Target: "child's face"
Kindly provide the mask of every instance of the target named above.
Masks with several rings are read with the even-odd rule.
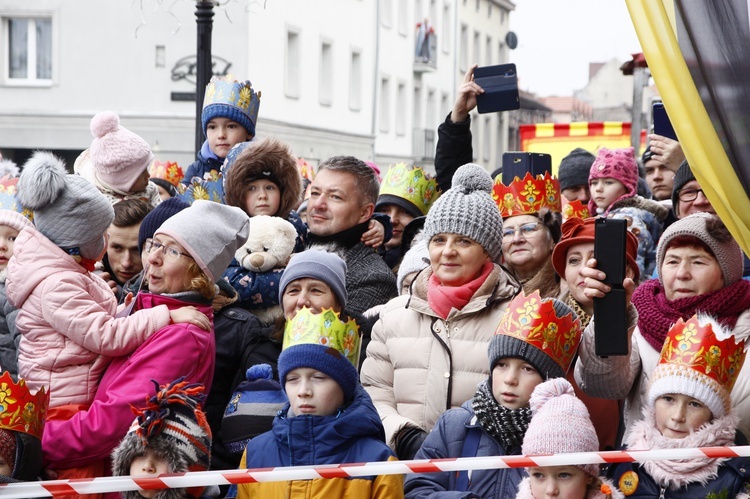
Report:
[[[0,225],[0,270],[4,270],[7,266],[10,258],[13,256],[14,244],[19,232],[18,230],[6,225]]]
[[[135,193],[136,192],[140,192],[145,191],[149,183],[150,175],[146,168],[138,178],[131,187],[129,192]]]
[[[10,465],[6,462],[4,458],[0,456],[0,476],[10,477],[13,471]]]
[[[655,416],[657,429],[664,437],[678,439],[687,437],[703,425],[713,419],[713,415],[708,407],[698,400],[682,394],[666,394],[655,400]]]
[[[284,388],[291,405],[291,409],[295,416],[306,415],[328,416],[336,413],[344,404],[344,393],[338,383],[326,374],[311,368],[297,368],[287,374]]]
[[[547,497],[556,497],[562,499],[586,499],[588,485],[592,482],[593,478],[582,470],[574,466],[550,466],[548,467],[533,467],[528,469],[530,480],[531,491],[533,499],[541,499]]]
[[[154,477],[160,474],[166,473],[170,470],[165,459],[156,455],[152,450],[147,448],[145,454],[137,457],[133,461],[130,466],[130,475],[136,477]],[[154,497],[160,490],[144,490],[139,492],[142,497],[149,499]]]
[[[607,208],[616,200],[627,193],[627,190],[621,182],[613,178],[606,177],[591,180],[590,185],[591,198],[593,199],[596,206],[603,209]]]
[[[495,399],[505,408],[512,409],[527,407],[534,388],[544,381],[542,377],[532,365],[521,359],[515,358],[503,358],[498,361],[492,371],[492,388]]]
[[[210,149],[218,158],[225,158],[227,154],[233,146],[240,142],[244,142],[252,138],[241,124],[226,118],[218,117],[210,120],[207,126],[206,134]]]
[[[247,188],[244,201],[246,210],[249,216],[265,215],[270,216],[275,216],[279,208],[281,195],[279,188],[275,183],[264,179],[261,179],[250,182]]]

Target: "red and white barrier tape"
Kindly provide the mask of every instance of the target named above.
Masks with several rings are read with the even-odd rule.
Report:
[[[263,468],[240,470],[223,470],[161,475],[157,478],[107,477],[89,479],[61,480],[0,484],[0,497],[9,498],[52,497],[56,495],[90,494],[150,489],[185,488],[201,486],[329,478],[339,478],[414,473],[447,472],[466,470],[517,468],[535,466],[555,466],[585,464],[601,464],[703,458],[721,458],[750,457],[750,446],[736,446],[638,451],[618,451],[559,454],[536,456],[497,456],[465,458],[358,463],[331,465]]]

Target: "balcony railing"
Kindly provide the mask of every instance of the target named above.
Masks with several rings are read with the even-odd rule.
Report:
[[[414,60],[414,72],[429,72],[437,70],[437,56],[438,52],[437,47],[438,45],[436,33],[428,33],[426,43],[423,43],[419,36],[417,36]]]

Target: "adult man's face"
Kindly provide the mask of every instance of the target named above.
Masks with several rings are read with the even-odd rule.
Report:
[[[667,199],[671,199],[674,183],[675,174],[671,171],[663,164],[653,159],[649,159],[644,165],[645,173],[645,179],[652,193],[655,200],[660,201]]]
[[[140,253],[138,251],[138,236],[140,224],[126,227],[119,227],[112,225],[108,228],[109,240],[107,248],[107,255],[110,266],[114,274],[112,278],[120,284],[124,284],[128,280],[140,272],[143,267]]]
[[[590,193],[589,186],[585,184],[565,188],[561,191],[562,195],[570,202],[577,200],[580,200],[583,205],[587,204],[590,198]]]
[[[327,236],[336,234],[369,220],[374,210],[374,203],[367,203],[362,200],[354,175],[346,172],[323,169],[316,176],[311,185],[311,192],[308,204],[307,221],[310,231],[317,236]]]

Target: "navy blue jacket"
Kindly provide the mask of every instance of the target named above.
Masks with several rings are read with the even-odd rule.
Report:
[[[205,174],[215,170],[219,172],[224,161],[224,158],[218,158],[211,150],[206,139],[203,144],[197,156],[197,160],[188,167],[182,180],[181,183],[189,186],[193,177],[199,177],[203,179]]]

